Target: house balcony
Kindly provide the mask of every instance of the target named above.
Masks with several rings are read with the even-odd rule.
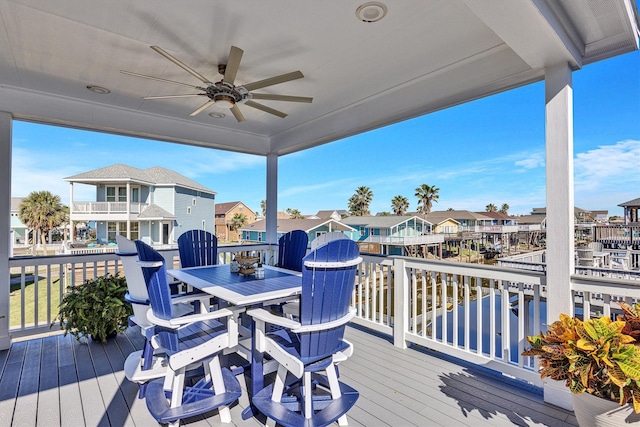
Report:
[[[400,246],[421,245],[430,245],[444,242],[444,235],[440,234],[427,234],[429,235],[411,236],[376,236],[378,235],[369,236],[361,242]]]
[[[518,225],[478,225],[474,226],[459,226],[459,231],[463,232],[482,233],[515,233],[519,231],[525,231],[520,229]]]
[[[74,221],[124,221],[137,219],[137,217],[148,205],[147,203],[129,202],[98,202],[90,201],[86,202],[80,201],[74,201],[71,205],[70,218]]]
[[[359,270],[351,303],[357,312],[346,337],[355,344],[355,355],[341,365],[342,378],[362,394],[350,415],[350,425],[471,425],[522,424],[533,423],[556,426],[577,425],[571,412],[543,402],[540,379],[533,359],[519,356],[525,347],[525,336],[539,333],[545,323],[547,285],[545,269],[500,267],[393,256],[389,257],[363,254],[364,261]],[[127,422],[153,424],[142,401],[135,399],[137,387],[125,379],[122,368],[126,355],[142,346],[142,336],[133,328],[105,345],[90,342],[89,346],[60,335],[31,339],[35,335],[52,332],[49,326],[55,317],[55,308],[65,286],[75,286],[106,271],[113,273],[123,270],[115,254],[10,258],[12,289],[9,322],[13,346],[0,353],[1,425],[35,424],[28,417],[39,417],[38,412],[53,411],[55,420],[62,414],[72,410],[80,425],[122,425]],[[614,313],[617,309],[616,301],[640,299],[640,271],[625,275],[601,270],[592,276],[579,271],[569,277],[574,313],[583,318]],[[264,260],[276,260],[277,245],[220,246],[220,263],[229,263],[233,252],[252,250]],[[177,249],[160,251],[170,265],[179,266]],[[240,422],[240,413],[248,403],[245,398],[232,410],[234,422]]]

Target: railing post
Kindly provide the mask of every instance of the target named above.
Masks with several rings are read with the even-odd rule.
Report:
[[[394,270],[394,312],[393,319],[394,317],[393,330],[394,346],[406,349],[407,345],[405,338],[405,333],[407,329],[409,296],[409,290],[408,286],[409,280],[404,258],[394,258],[393,262]]]
[[[12,148],[12,117],[10,113],[4,112],[0,112],[0,160],[1,163],[0,168],[0,216],[5,221],[0,226],[0,285],[0,328],[0,350],[9,348],[11,344],[11,339],[8,332],[9,320],[10,271],[9,266],[9,248],[12,243],[10,230],[11,180]]]

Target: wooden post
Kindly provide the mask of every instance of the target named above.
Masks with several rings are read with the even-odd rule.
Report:
[[[11,345],[11,339],[8,332],[9,325],[10,291],[9,283],[10,279],[9,256],[11,242],[10,223],[11,199],[11,177],[12,155],[12,117],[10,113],[4,112],[0,112],[0,218],[4,218],[0,226],[0,282],[7,285],[0,287],[0,350],[8,349]]]

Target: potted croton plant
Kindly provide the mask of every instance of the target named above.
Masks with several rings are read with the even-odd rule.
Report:
[[[539,360],[541,378],[550,378],[554,380],[563,381],[572,393],[572,400],[576,417],[580,426],[628,425],[633,422],[640,423],[640,340],[640,303],[633,306],[625,303],[619,303],[624,315],[614,320],[605,316],[582,321],[562,314],[559,320],[550,325],[547,331],[536,336],[528,336],[527,340],[531,347],[522,353],[523,356],[536,356]]]

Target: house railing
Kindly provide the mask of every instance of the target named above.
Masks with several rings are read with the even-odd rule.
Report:
[[[513,233],[519,231],[519,225],[484,225],[466,226],[462,225],[458,227],[459,231],[464,232],[475,232],[480,233],[484,232],[495,233]]]
[[[411,236],[379,236],[377,235],[369,236],[362,242],[369,243],[387,244],[404,246],[407,245],[421,245],[443,243],[444,241],[444,235],[440,234],[427,234],[429,235]]]
[[[405,257],[390,257],[364,254],[352,298],[352,305],[356,310],[355,323],[388,335],[397,346],[417,345],[440,351],[539,385],[541,382],[532,359],[519,356],[526,346],[525,336],[539,333],[546,323],[546,274],[541,271]],[[67,286],[78,286],[88,279],[109,272],[114,274],[123,271],[116,254],[88,254],[10,258],[9,263],[12,275],[9,320],[11,337],[20,337],[50,332],[49,326],[56,317],[58,303]],[[570,278],[575,314],[585,317],[611,313],[617,309],[615,301],[640,299],[640,280],[633,280],[576,274]],[[233,253],[250,251],[259,254],[264,263],[275,264],[276,245],[258,244],[219,246],[220,263],[230,263]],[[177,268],[179,264],[177,249],[160,251],[169,264]]]
[[[131,202],[132,203],[123,202],[73,202],[72,207],[71,214],[120,214],[127,213],[127,206],[129,206],[129,213],[134,214],[139,214],[149,205],[145,203]]]
[[[9,331],[12,337],[20,337],[49,332],[57,327],[50,328],[57,316],[58,305],[67,287],[80,285],[86,281],[108,273],[122,275],[122,266],[116,253],[90,253],[86,254],[16,257],[9,259],[10,275],[10,294]],[[264,263],[274,263],[274,246],[267,244],[255,245],[231,245],[218,247],[219,263],[224,264],[229,263],[236,252],[250,252],[261,257]],[[171,268],[179,268],[178,250],[175,248],[159,250]]]

